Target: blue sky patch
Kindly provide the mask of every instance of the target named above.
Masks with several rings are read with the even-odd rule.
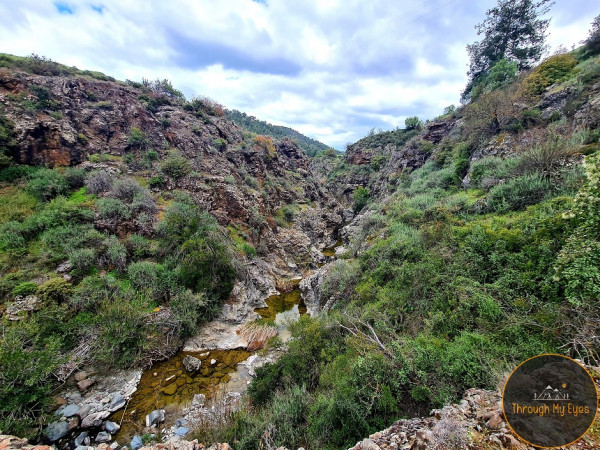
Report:
[[[91,8],[95,11],[100,14],[103,14],[105,7],[102,5],[91,5]]]
[[[66,15],[70,15],[74,14],[74,12],[73,8],[69,4],[62,2],[54,2],[54,5],[59,13],[62,14]]]

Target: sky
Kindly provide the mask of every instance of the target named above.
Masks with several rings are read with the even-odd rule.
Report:
[[[448,105],[459,103],[460,92],[465,87],[468,58],[465,47],[478,39],[474,26],[485,18],[485,12],[496,4],[496,0],[259,0],[40,0],[0,0],[0,52],[24,56],[34,53],[80,69],[98,70],[121,80],[168,79],[189,98],[197,95],[210,97],[228,108],[240,110],[274,124],[288,126],[338,149],[364,136],[373,128],[386,130],[404,126],[405,117],[435,118]],[[600,4],[594,0],[557,0],[552,8],[548,42],[553,50],[562,45],[570,49],[587,36],[593,18],[600,13]]]

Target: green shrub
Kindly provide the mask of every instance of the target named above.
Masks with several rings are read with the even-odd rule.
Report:
[[[120,293],[120,289],[119,284],[115,278],[109,275],[100,277],[94,276],[86,276],[75,288],[73,294],[69,299],[69,304],[79,310],[95,312],[100,305],[105,301],[111,301],[117,298]]]
[[[39,337],[37,328],[23,324],[13,326],[3,326],[0,335],[0,427],[4,433],[9,433],[22,436],[38,426],[38,418],[51,403],[51,394],[55,386],[51,375],[64,360],[60,357],[61,343],[58,337],[43,338]]]
[[[181,247],[181,263],[179,275],[184,285],[195,292],[206,292],[221,301],[227,299],[233,288],[235,276],[235,270],[232,264],[232,254],[222,240],[209,234],[202,237],[194,237],[186,241]]]
[[[117,199],[113,198],[101,198],[96,202],[98,214],[101,219],[116,222],[127,219],[131,218],[131,212],[128,206],[121,201]]]
[[[137,259],[145,257],[151,255],[152,251],[152,244],[150,240],[142,236],[137,234],[132,234],[128,239],[126,245],[132,258]]]
[[[42,201],[48,201],[60,195],[65,195],[69,189],[69,184],[65,177],[55,170],[47,169],[42,169],[35,172],[32,176],[27,186],[27,191],[32,195]]]
[[[130,131],[127,143],[130,147],[139,148],[145,147],[150,144],[150,142],[146,134],[140,129],[136,127],[132,127]]]
[[[112,185],[110,196],[128,204],[131,204],[135,195],[141,193],[143,189],[136,180],[126,178],[116,180]]]
[[[4,251],[18,253],[25,250],[26,242],[23,227],[21,223],[14,221],[10,221],[1,225],[0,226],[0,251]]]
[[[189,290],[185,290],[177,294],[178,295],[172,300],[169,305],[176,321],[178,322],[178,333],[180,337],[185,338],[191,336],[198,331],[199,325],[204,322],[213,318],[218,312],[218,306],[208,300],[205,294],[201,292],[195,293]]]
[[[77,137],[78,142],[84,146],[88,145],[89,141],[86,135],[82,133],[79,133]]]
[[[127,269],[127,274],[130,281],[134,288],[147,293],[153,298],[159,300],[167,296],[171,290],[175,287],[177,281],[174,273],[173,273],[159,264],[148,261],[132,262]]]
[[[41,240],[51,251],[50,253],[53,258],[59,259],[75,250],[86,246],[91,248],[101,243],[103,236],[96,230],[89,225],[75,224],[62,225],[51,228],[41,234]]]
[[[354,201],[353,208],[355,212],[360,212],[368,203],[370,199],[370,193],[369,189],[360,186],[354,190],[353,197]]]
[[[42,169],[39,167],[24,165],[12,165],[14,166],[7,167],[0,170],[0,182],[11,183],[23,179],[30,179],[38,171]]]
[[[125,246],[114,236],[110,236],[105,240],[104,244],[106,247],[106,251],[103,257],[110,269],[124,270],[127,264],[127,250]]]
[[[166,175],[175,180],[185,177],[191,170],[190,162],[178,152],[171,152],[170,154],[161,165],[161,171]]]
[[[85,178],[86,176],[85,169],[81,169],[70,167],[64,171],[64,177],[68,184],[71,189],[76,189],[80,188],[84,186]]]
[[[471,169],[470,179],[473,186],[487,190],[500,182],[500,181],[509,177],[513,174],[520,161],[516,158],[512,158],[504,159],[492,156],[486,157],[474,162]]]
[[[551,57],[545,60],[530,74],[523,80],[524,91],[530,95],[538,95],[544,92],[545,89],[553,84],[566,80],[571,74],[573,68],[577,65],[577,61],[571,54],[560,54]]]
[[[160,176],[151,177],[148,181],[148,186],[151,188],[160,188],[165,185],[165,181],[163,177],[159,175]]]
[[[35,85],[31,85],[29,88],[30,92],[37,97],[37,101],[31,106],[36,109],[55,109],[59,107],[59,103],[54,100],[52,94],[46,87],[42,86]]]
[[[75,273],[79,275],[84,275],[88,273],[91,268],[95,266],[96,258],[96,254],[94,250],[89,248],[80,249],[74,250],[69,253],[69,261],[71,264]]]
[[[537,174],[524,175],[511,179],[504,183],[493,187],[486,198],[486,211],[493,212],[505,212],[511,210],[517,210],[539,202],[545,198],[552,189],[552,185]]]
[[[423,125],[420,119],[416,116],[412,117],[409,117],[405,119],[405,129],[408,130],[421,129]]]
[[[130,299],[116,299],[112,301],[103,301],[97,311],[98,323],[100,327],[99,341],[103,343],[95,354],[95,360],[109,367],[124,368],[130,367],[138,361],[149,338],[150,328],[146,323],[149,306],[143,298],[136,298]]]
[[[46,302],[51,302],[62,303],[68,299],[72,289],[72,285],[62,278],[52,278],[38,287],[37,293],[40,298],[41,299]]]
[[[293,205],[285,205],[282,209],[283,216],[285,220],[289,223],[293,222],[295,215],[295,211],[296,207]]]
[[[251,245],[247,243],[243,243],[242,246],[242,250],[246,256],[250,258],[254,258],[256,255],[256,249]]]
[[[112,184],[112,175],[106,171],[96,171],[98,172],[93,172],[86,178],[85,184],[87,187],[87,192],[90,194],[100,194],[106,192],[111,188]]]
[[[26,296],[34,294],[37,292],[38,286],[36,283],[32,282],[23,282],[18,285],[12,290],[12,294],[15,296]]]
[[[222,138],[218,138],[213,141],[213,144],[216,148],[220,150],[224,150],[225,149],[227,144],[226,140]]]
[[[14,150],[16,150],[16,144],[14,128],[14,124],[2,114],[0,114],[0,169],[10,166],[12,162],[12,155]],[[0,182],[4,177],[0,175]]]

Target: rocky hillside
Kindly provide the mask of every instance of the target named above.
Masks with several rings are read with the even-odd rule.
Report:
[[[559,55],[531,73],[519,75],[505,94],[495,91],[486,93],[469,105],[457,109],[451,108],[451,112],[411,129],[399,129],[377,133],[366,137],[348,146],[344,155],[337,158],[333,155],[325,156],[312,162],[314,171],[320,175],[341,198],[351,201],[354,190],[361,186],[369,189],[374,198],[382,198],[401,188],[408,174],[430,162],[442,167],[452,159],[459,160],[454,174],[464,188],[469,186],[470,167],[477,161],[487,156],[508,157],[515,155],[534,145],[539,145],[544,139],[544,131],[550,123],[557,122],[565,125],[559,133],[564,135],[583,130],[593,130],[598,127],[600,118],[598,99],[600,76],[598,72],[596,59],[587,59],[578,64],[573,56]],[[568,59],[571,69],[564,74],[555,75],[558,82],[546,81],[543,90],[532,88],[540,77],[548,78],[548,73],[564,63],[564,58]],[[456,142],[468,143],[468,149],[456,149]],[[585,152],[591,152],[596,149],[592,138],[586,145],[592,145]],[[489,117],[498,117],[498,122],[493,124]]]
[[[340,203],[313,177],[308,157],[289,138],[280,141],[246,132],[225,118],[222,106],[205,97],[188,101],[165,80],[150,83],[118,82],[96,72],[82,72],[35,56],[24,58],[0,56],[0,216],[0,308],[5,332],[0,353],[0,382],[11,389],[0,394],[0,429],[34,433],[32,426],[48,405],[55,378],[62,381],[84,364],[93,364],[103,372],[131,366],[147,366],[174,353],[207,320],[215,319],[222,324],[238,324],[257,318],[254,308],[265,307],[268,296],[286,289],[325,259],[320,250],[334,244],[345,213]],[[36,369],[25,373],[15,362],[18,354]]]

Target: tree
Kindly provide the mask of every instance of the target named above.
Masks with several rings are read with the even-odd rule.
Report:
[[[412,117],[409,117],[405,119],[405,130],[421,129],[422,125],[422,123],[420,119],[416,116]]]
[[[598,15],[592,23],[592,27],[589,33],[588,38],[583,42],[587,47],[588,52],[591,54],[596,54],[600,53],[600,15]]]
[[[472,89],[488,75],[495,64],[503,59],[516,62],[519,70],[527,69],[540,59],[546,48],[545,42],[546,33],[550,20],[540,18],[548,12],[552,4],[550,0],[540,0],[536,2],[531,0],[498,0],[498,5],[486,12],[487,18],[480,24],[476,25],[478,35],[483,35],[482,40],[466,46],[470,57],[469,81],[462,95],[463,101],[469,101]]]

